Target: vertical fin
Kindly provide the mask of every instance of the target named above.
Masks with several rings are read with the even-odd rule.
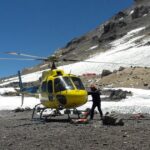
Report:
[[[22,82],[21,75],[20,71],[18,71],[19,82],[19,86],[21,91],[23,90],[23,86]]]

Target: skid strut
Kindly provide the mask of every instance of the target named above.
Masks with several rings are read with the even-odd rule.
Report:
[[[32,117],[32,121],[33,119],[37,119],[38,118],[34,118],[35,114],[35,112],[39,112],[40,114],[40,118],[39,119],[42,120],[42,115],[44,111],[46,108],[43,108],[37,107],[41,105],[41,103],[34,106],[36,107],[33,108]]]
[[[34,109],[33,107],[32,120],[40,119],[38,120],[45,120],[51,117],[60,116],[61,114],[59,110],[59,109],[54,110],[52,108],[51,110],[53,110],[53,111],[49,114],[43,114],[45,110],[49,109],[51,109],[46,107],[41,108],[39,107],[41,104],[42,103],[35,105]],[[38,112],[39,113],[39,117],[37,118],[35,118],[35,113]]]

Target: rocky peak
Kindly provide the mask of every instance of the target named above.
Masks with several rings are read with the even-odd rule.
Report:
[[[150,6],[144,6],[143,5],[135,7],[134,12],[132,14],[132,19],[140,18],[141,17],[148,14],[149,12],[150,14]]]
[[[134,0],[136,6],[137,5],[146,5],[144,6],[150,5],[150,1],[148,0]]]

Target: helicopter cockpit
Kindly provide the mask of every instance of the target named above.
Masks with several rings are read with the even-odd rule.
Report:
[[[42,78],[42,82],[41,87],[42,92],[55,93],[68,90],[85,90],[84,86],[80,78],[74,75],[68,74],[66,74],[62,71],[64,70],[57,70],[59,69],[55,70],[56,69],[48,71],[43,72]]]

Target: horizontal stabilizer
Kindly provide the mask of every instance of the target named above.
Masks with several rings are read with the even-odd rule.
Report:
[[[32,87],[24,88],[20,91],[23,93],[27,93],[34,94],[38,92],[38,86],[34,86]]]

